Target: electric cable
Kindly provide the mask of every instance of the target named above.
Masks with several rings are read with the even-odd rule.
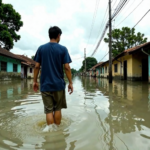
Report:
[[[117,7],[119,7],[114,14],[113,14],[111,19],[113,19],[117,16],[124,6],[126,4],[127,0],[125,0],[120,4],[121,5]]]
[[[130,12],[119,24],[115,27],[119,26],[123,21],[124,23],[124,19],[125,21],[136,9],[140,6],[143,1],[143,0]]]
[[[93,16],[91,27],[90,33],[88,39],[86,47],[86,49],[89,42],[92,32],[95,21],[97,14],[97,12],[100,0],[96,0],[95,10]]]
[[[133,4],[132,2],[130,6],[129,4],[129,7],[126,9],[129,10],[131,6],[133,7],[133,5],[135,1],[136,0],[133,0]],[[129,2],[128,0],[127,4]],[[117,15],[116,19],[118,17]],[[124,6],[124,8],[125,8],[125,7]],[[126,12],[127,12],[127,11],[126,10]]]
[[[150,8],[146,13],[136,24],[133,28],[135,28],[142,20],[149,12],[150,10]]]
[[[100,62],[109,54],[109,50],[106,55],[98,62]]]
[[[104,37],[107,30],[109,26],[109,21],[108,21],[101,36],[100,40],[99,40],[97,45],[96,46],[96,47],[93,52],[91,56],[93,56],[97,50],[103,38]],[[112,19],[116,16],[123,7],[127,1],[128,0],[122,0],[122,4],[120,0],[119,4],[117,6],[116,12],[114,13]]]
[[[99,33],[96,39],[99,39],[98,38],[99,36],[102,32],[102,28],[106,21],[105,21],[107,18],[106,13],[107,15],[108,8],[108,4],[103,18],[103,19],[98,32]],[[96,44],[97,40],[94,42],[93,48],[95,44]],[[105,18],[106,18],[106,19],[105,20]],[[88,54],[87,53],[87,55],[88,55]]]
[[[112,8],[112,10],[115,5],[117,1],[118,0],[116,0],[113,5]]]
[[[121,12],[122,12],[129,2],[131,0],[127,0],[127,1],[123,7],[120,11],[115,18],[116,19]],[[135,1],[136,0],[134,0],[134,1]]]

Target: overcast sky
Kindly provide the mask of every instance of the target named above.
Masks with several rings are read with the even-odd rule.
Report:
[[[22,20],[24,24],[21,28],[19,32],[21,38],[14,46],[14,48],[10,51],[17,54],[22,54],[26,55],[30,57],[35,54],[39,46],[48,42],[49,42],[48,31],[49,27],[54,25],[58,26],[62,29],[63,35],[62,33],[60,44],[61,44],[67,47],[72,59],[71,67],[77,69],[81,67],[83,59],[84,53],[84,47],[87,51],[87,56],[91,55],[99,39],[106,23],[108,19],[108,12],[107,10],[105,21],[103,26],[101,26],[108,4],[108,0],[41,0],[7,0],[3,0],[3,3],[8,3],[12,4],[15,10],[21,14]],[[150,8],[150,0],[127,0],[129,1],[125,7],[115,19],[113,22],[113,28],[121,28],[124,26],[133,27],[140,19]],[[136,31],[139,32],[144,33],[150,42],[150,11],[145,18],[136,26]],[[94,56],[98,62],[107,54],[108,50],[108,45],[102,42],[97,52]],[[113,13],[120,0],[112,0],[112,13]],[[135,7],[141,2],[142,2],[136,10],[119,25],[118,25],[129,13],[135,9]],[[108,60],[108,55],[102,60],[103,61]],[[97,8],[97,13],[93,14]],[[91,34],[90,33],[92,25],[93,26]]]

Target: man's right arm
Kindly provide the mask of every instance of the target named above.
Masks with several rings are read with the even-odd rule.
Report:
[[[73,87],[72,78],[71,69],[69,63],[65,63],[67,64],[64,64],[64,67],[65,73],[68,79],[69,83],[68,88],[68,93],[69,91],[71,95],[73,92]]]

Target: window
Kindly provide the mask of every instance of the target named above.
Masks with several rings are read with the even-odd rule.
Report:
[[[114,66],[114,72],[118,72],[118,65],[116,63]]]
[[[105,67],[105,73],[107,73],[107,67]]]
[[[7,62],[5,62],[1,61],[1,71],[7,71]]]
[[[32,68],[30,68],[30,73],[32,73]]]
[[[13,72],[17,72],[17,64],[13,64]]]

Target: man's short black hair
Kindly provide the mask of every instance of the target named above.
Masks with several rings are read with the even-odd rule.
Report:
[[[52,39],[56,39],[60,33],[61,36],[62,32],[61,29],[59,27],[55,26],[51,27],[49,29],[49,38]]]

